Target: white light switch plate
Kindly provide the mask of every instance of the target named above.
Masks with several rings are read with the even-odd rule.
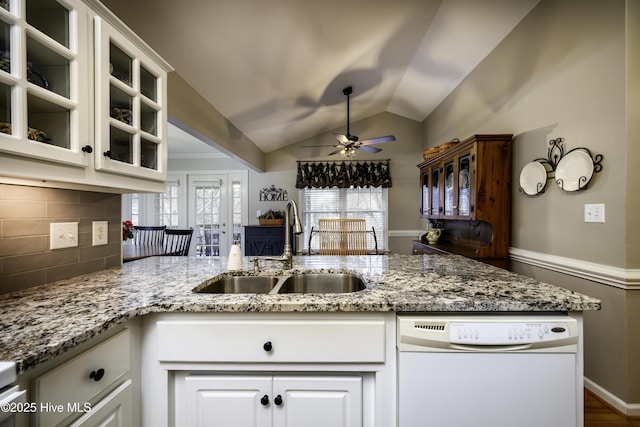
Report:
[[[588,222],[605,223],[605,204],[584,204],[584,221]]]
[[[108,221],[92,221],[92,245],[95,246],[100,245],[104,245],[108,243]]]
[[[51,250],[78,246],[78,222],[69,222],[65,223],[50,223],[50,248]]]

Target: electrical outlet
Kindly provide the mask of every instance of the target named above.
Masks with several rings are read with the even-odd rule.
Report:
[[[605,204],[584,204],[584,221],[588,222],[605,223]]]
[[[78,246],[78,222],[69,222],[65,223],[50,223],[50,248],[51,250]]]
[[[92,221],[92,246],[102,245],[106,245],[108,242],[108,221]]]

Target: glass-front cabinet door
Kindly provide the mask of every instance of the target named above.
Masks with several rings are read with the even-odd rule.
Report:
[[[164,71],[135,46],[102,19],[95,17],[96,49],[96,169],[158,180],[166,180],[166,140],[164,136],[166,119],[166,84]]]
[[[88,110],[89,99],[86,88],[91,84],[88,80],[88,43],[86,37],[80,37],[87,32],[86,20],[78,18],[86,15],[86,6],[79,1],[67,0],[0,1],[0,151],[10,154],[82,167],[88,166],[93,147],[89,143]]]
[[[455,165],[454,161],[450,161],[444,164],[444,217],[451,217],[455,216],[457,212],[455,185],[456,184],[455,171]]]
[[[472,172],[472,157],[471,152],[458,156],[458,197],[457,195],[458,203],[458,216],[463,217],[469,217],[473,214],[472,206],[473,206],[471,198],[471,187],[473,175]]]
[[[431,217],[437,218],[440,214],[442,210],[440,201],[441,191],[440,192],[441,186],[441,170],[438,166],[431,168],[430,177],[431,175],[430,188],[431,188],[430,195],[431,203],[430,201]]]
[[[430,217],[430,210],[429,206],[430,198],[430,187],[429,180],[430,176],[429,169],[421,169],[421,198],[420,217]]]

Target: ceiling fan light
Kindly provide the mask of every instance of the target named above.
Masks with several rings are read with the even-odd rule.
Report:
[[[357,155],[358,151],[355,147],[351,146],[347,147],[343,147],[340,151],[339,154],[345,157],[353,157]]]

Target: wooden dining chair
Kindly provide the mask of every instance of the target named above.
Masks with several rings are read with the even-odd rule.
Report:
[[[134,231],[133,244],[136,245],[158,246],[162,245],[164,237],[164,231],[166,228],[166,226],[134,226]]]
[[[319,255],[368,255],[367,242],[366,221],[363,219],[320,219],[318,232],[319,242]]]
[[[165,256],[188,256],[193,232],[193,228],[187,229],[164,229],[163,251]]]

